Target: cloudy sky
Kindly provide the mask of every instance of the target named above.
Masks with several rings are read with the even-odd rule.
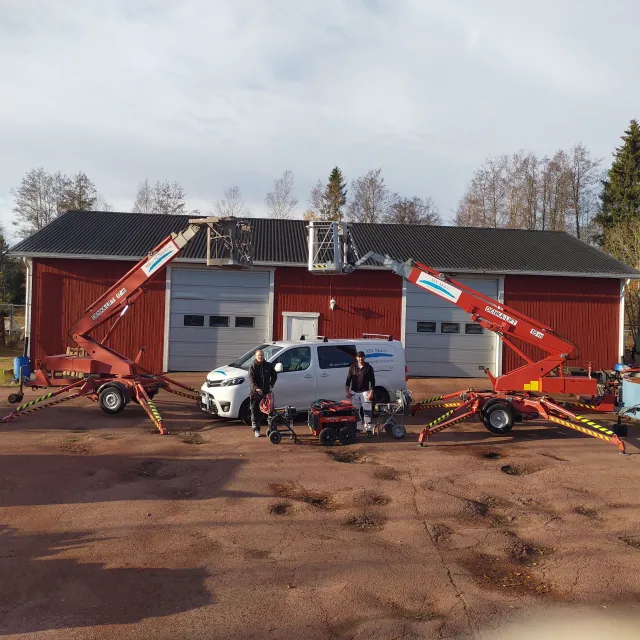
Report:
[[[446,220],[451,216],[474,170],[488,155],[527,149],[542,155],[581,141],[607,164],[631,118],[640,118],[640,38],[640,2],[634,0],[209,0],[0,0],[0,221],[13,238],[10,191],[32,167],[72,173],[83,169],[95,182],[100,194],[117,210],[131,210],[139,180],[171,179],[183,184],[189,207],[208,211],[228,187],[237,184],[255,216],[264,214],[264,195],[284,169],[293,171],[301,213],[314,183],[338,164],[349,181],[371,169],[381,167],[388,186],[406,196],[431,196]]]

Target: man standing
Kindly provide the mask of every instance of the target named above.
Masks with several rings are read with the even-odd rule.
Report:
[[[277,379],[277,373],[273,365],[265,360],[263,350],[260,349],[255,352],[255,360],[249,370],[251,419],[255,437],[260,437],[260,430],[262,419],[262,413],[259,407],[260,402],[266,395],[270,393]]]
[[[364,414],[364,424],[369,438],[373,436],[371,420],[372,416],[372,401],[375,385],[375,376],[374,371],[371,365],[365,361],[365,352],[359,351],[356,356],[356,362],[351,365],[348,372],[346,383],[346,396],[351,399],[354,406],[358,411],[357,431],[362,431],[362,421],[360,413],[361,406]]]

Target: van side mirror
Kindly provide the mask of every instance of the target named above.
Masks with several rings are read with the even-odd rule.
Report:
[[[283,366],[281,362],[278,362],[275,366],[274,368],[277,373],[281,373],[283,370]]]

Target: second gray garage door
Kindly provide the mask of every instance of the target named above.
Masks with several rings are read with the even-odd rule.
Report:
[[[496,334],[472,323],[470,315],[453,304],[407,281],[406,286],[406,307],[405,340],[406,361],[409,375],[416,376],[455,377],[486,377],[482,370],[487,366],[495,376],[495,366],[497,341]],[[477,279],[458,277],[456,280],[493,299],[497,299],[498,291],[498,278]]]
[[[209,268],[197,269],[172,267],[171,273],[170,316],[168,366],[169,371],[188,371],[207,372],[217,367],[230,363],[253,347],[270,338],[269,296],[270,290],[270,272],[253,270],[243,272]]]

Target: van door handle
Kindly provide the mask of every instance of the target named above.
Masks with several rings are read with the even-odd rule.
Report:
[[[307,374],[303,377],[307,378],[311,378],[314,377],[310,374]]]
[[[320,375],[322,376],[320,377],[326,377],[330,374],[324,373]]]

